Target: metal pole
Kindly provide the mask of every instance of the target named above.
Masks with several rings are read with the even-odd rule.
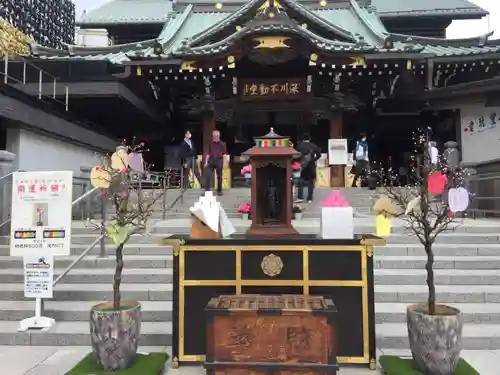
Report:
[[[35,311],[35,318],[39,318],[42,317],[43,313],[43,307],[42,298],[36,298]]]
[[[39,76],[38,93],[38,98],[41,99],[42,97],[42,89],[43,77],[43,73],[40,69],[39,71]]]
[[[27,63],[25,62],[23,62],[23,75],[22,80],[23,84],[26,84],[26,79],[27,67]]]
[[[69,105],[69,89],[67,85],[65,87],[65,110],[68,111]]]
[[[163,179],[163,187],[162,206],[162,220],[165,220],[166,218],[166,200],[167,186],[166,179],[167,177],[166,172]]]
[[[101,235],[80,254],[77,259],[74,260],[53,282],[53,286],[57,285],[74,267],[82,259],[92,250],[103,237],[102,235]]]
[[[56,97],[56,86],[57,80],[55,77],[53,80],[53,98],[55,101]]]
[[[101,213],[100,211],[101,217],[101,223],[100,252],[100,257],[103,258],[107,257],[106,250],[105,238],[106,236],[106,227],[107,207],[106,203],[107,201],[106,197],[103,193],[107,191],[103,190],[101,193]]]
[[[7,84],[8,82],[8,55],[6,54],[4,58],[4,83]]]

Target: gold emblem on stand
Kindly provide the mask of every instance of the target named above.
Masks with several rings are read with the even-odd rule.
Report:
[[[270,277],[274,277],[279,275],[281,272],[283,268],[283,263],[280,257],[274,254],[270,254],[266,256],[262,260],[261,264],[261,268],[264,274]]]

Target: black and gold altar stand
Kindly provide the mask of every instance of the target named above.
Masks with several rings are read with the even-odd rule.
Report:
[[[351,239],[321,239],[314,235],[301,235],[297,237],[248,238],[244,235],[235,235],[230,238],[213,240],[205,239],[191,239],[181,236],[173,236],[164,240],[164,244],[174,246],[174,285],[173,366],[186,362],[200,362],[204,360],[205,342],[205,328],[204,309],[210,299],[221,295],[242,294],[282,294],[331,296],[338,310],[338,363],[367,364],[374,369],[376,362],[373,263],[373,246],[385,245],[385,240],[369,235],[361,235]]]

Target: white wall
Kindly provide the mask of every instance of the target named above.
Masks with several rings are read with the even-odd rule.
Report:
[[[460,108],[461,120],[461,129],[460,129],[462,149],[462,158],[464,162],[471,162],[475,163],[491,161],[491,160],[500,159],[500,107],[485,107],[484,104],[475,104],[471,105],[465,105]]]
[[[103,29],[82,29],[78,28],[76,32],[76,44],[80,46],[93,47],[106,47],[110,45],[110,41],[107,30]]]
[[[7,150],[16,154],[17,166],[18,169],[30,171],[43,170],[72,170],[76,176],[80,175],[80,166],[92,167],[98,165],[100,161],[99,157],[94,150],[43,135],[26,130],[17,128],[7,128]]]

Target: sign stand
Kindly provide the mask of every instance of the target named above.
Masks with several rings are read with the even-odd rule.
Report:
[[[30,329],[40,329],[44,331],[48,330],[55,325],[55,320],[52,318],[42,316],[42,298],[36,298],[35,311],[35,316],[29,318],[23,319],[20,323],[20,328],[17,330],[20,332],[24,332]]]

